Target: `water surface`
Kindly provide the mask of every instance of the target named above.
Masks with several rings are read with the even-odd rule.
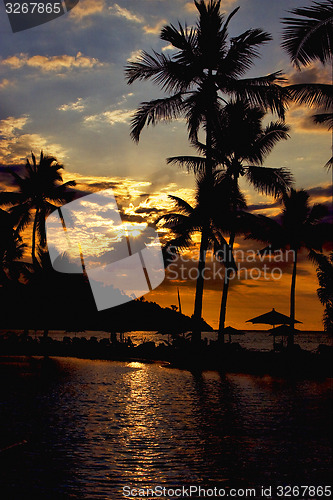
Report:
[[[24,498],[62,499],[121,499],[123,486],[130,484],[134,487],[164,485],[169,487],[184,485],[257,486],[267,484],[330,484],[331,450],[331,381],[297,381],[237,374],[222,376],[215,372],[197,373],[165,368],[157,364],[127,363],[69,359],[31,360],[24,358],[3,358],[0,367],[2,381],[0,413],[1,442],[7,444],[24,440],[28,442],[0,454],[2,476],[2,498],[13,500]]]

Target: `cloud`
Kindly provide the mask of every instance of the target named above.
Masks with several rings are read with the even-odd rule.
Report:
[[[311,197],[330,198],[332,197],[333,189],[333,184],[328,184],[330,185],[322,186],[318,186],[308,189],[307,190]]]
[[[94,67],[99,67],[104,65],[97,59],[84,56],[80,51],[74,56],[67,55],[49,56],[45,56],[37,55],[30,57],[26,54],[22,53],[18,55],[11,56],[1,61],[1,65],[8,66],[12,69],[19,69],[27,66],[32,68],[39,69],[44,72],[55,71],[62,71],[74,68],[83,69],[90,69]]]
[[[303,69],[300,71],[294,70],[286,75],[288,80],[288,84],[318,83],[331,83],[332,78],[330,69],[327,65],[326,67],[322,65],[318,62],[314,62],[305,69]]]
[[[322,112],[326,112],[317,108],[316,110],[308,108],[294,104],[290,108],[287,114],[287,118],[286,120],[287,124],[291,126],[291,132],[300,133],[309,133],[313,134],[314,132],[320,134],[324,133],[325,134],[329,133],[328,132],[326,123],[321,124],[317,124],[314,122],[313,115]]]
[[[0,135],[4,137],[5,138],[9,138],[14,136],[17,131],[22,129],[26,124],[28,122],[29,118],[26,114],[22,116],[17,118],[13,117],[7,117],[7,118],[0,121]]]
[[[74,20],[81,21],[83,18],[102,13],[106,9],[106,4],[105,0],[82,0],[76,5],[75,9],[71,9],[70,15]]]
[[[148,34],[153,34],[155,35],[160,33],[161,29],[167,22],[165,19],[163,19],[159,21],[153,26],[145,25],[143,28],[145,33]]]
[[[29,120],[28,116],[24,115],[18,118],[10,117],[0,121],[0,162],[7,164],[17,163],[24,160],[30,153],[33,149],[37,154],[40,150],[44,150],[46,153],[49,152],[58,157],[66,157],[66,152],[59,144],[53,143],[46,138],[38,134],[21,134],[20,132]]]
[[[78,98],[75,102],[64,104],[58,108],[57,109],[61,111],[72,111],[83,112],[85,108],[85,104],[83,99],[82,98]]]
[[[98,123],[106,123],[112,126],[118,123],[124,123],[122,124],[128,123],[130,119],[133,115],[133,110],[123,109],[117,109],[110,111],[106,111],[99,114],[88,116],[84,118],[84,123],[92,125]]]
[[[169,44],[163,47],[162,48],[162,52],[170,50],[175,50],[175,47],[171,44]]]
[[[119,17],[125,18],[129,21],[137,23],[143,23],[144,19],[140,16],[129,11],[128,9],[121,7],[116,3],[109,7],[109,11],[110,11],[112,15]]]
[[[140,57],[142,53],[142,52],[139,48],[138,50],[132,51],[130,55],[127,59],[127,62],[130,62]]]
[[[0,90],[7,87],[7,86],[11,85],[11,84],[10,80],[6,79],[3,79],[0,83]]]

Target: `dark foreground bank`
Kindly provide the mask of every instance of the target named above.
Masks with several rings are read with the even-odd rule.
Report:
[[[174,367],[191,370],[215,370],[223,372],[262,374],[268,374],[284,376],[292,375],[302,377],[319,378],[332,376],[332,347],[320,344],[316,352],[311,352],[301,349],[298,345],[294,345],[292,349],[282,349],[278,351],[263,352],[244,349],[237,343],[228,343],[221,345],[216,342],[203,342],[198,346],[194,347],[191,342],[180,337],[171,343],[144,342],[136,346],[132,344],[130,338],[120,343],[115,337],[112,342],[106,338],[98,340],[95,336],[89,339],[82,337],[70,338],[66,337],[61,341],[46,337],[34,339],[28,336],[11,335],[7,337],[0,337],[0,356],[22,355],[27,356],[72,357],[88,359],[123,361],[133,360],[146,361],[163,361]]]

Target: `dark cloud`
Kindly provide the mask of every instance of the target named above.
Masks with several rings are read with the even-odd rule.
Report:
[[[157,214],[161,213],[165,213],[165,210],[163,209],[152,208],[144,207],[140,207],[142,208],[137,208],[135,211],[136,214],[150,214],[154,213]]]
[[[333,195],[333,185],[328,185],[326,186],[318,186],[311,188],[307,189],[307,191],[311,197],[332,197]]]

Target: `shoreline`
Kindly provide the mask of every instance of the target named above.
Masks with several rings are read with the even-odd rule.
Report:
[[[124,343],[97,342],[96,340],[84,340],[77,338],[75,342],[56,341],[46,337],[37,341],[31,339],[23,341],[19,338],[6,340],[0,340],[0,364],[2,358],[23,356],[29,359],[38,357],[45,358],[70,358],[124,362],[159,363],[166,367],[191,371],[216,371],[222,373],[240,373],[258,375],[270,375],[282,377],[289,377],[319,379],[332,377],[332,346],[320,345],[315,353],[301,349],[296,343],[292,349],[264,351],[248,350],[235,343],[228,343],[220,345],[216,343],[205,345],[204,341],[200,346],[195,347],[188,342],[178,346],[160,345],[156,346],[154,342],[146,342],[135,347]]]

